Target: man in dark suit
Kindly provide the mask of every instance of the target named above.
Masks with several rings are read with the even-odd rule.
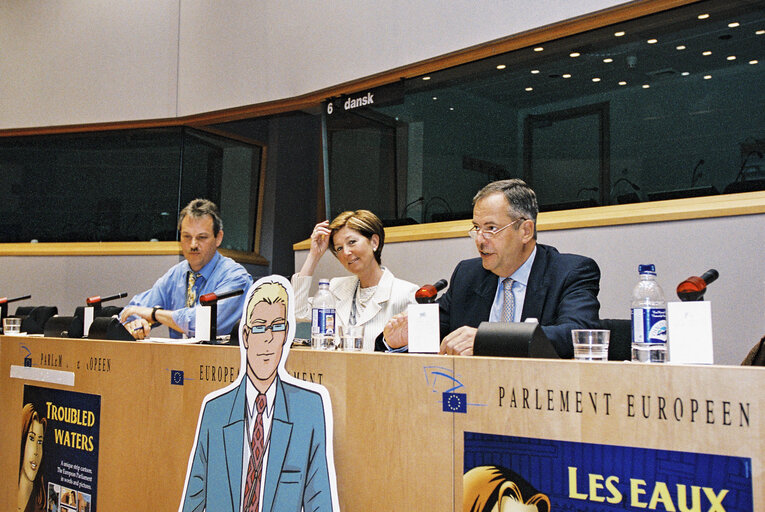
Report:
[[[536,243],[536,223],[538,208],[535,194],[522,180],[512,179],[490,183],[476,194],[473,200],[473,227],[469,232],[475,243],[480,257],[460,262],[453,273],[447,292],[439,299],[441,342],[440,353],[472,356],[478,325],[484,321],[520,322],[535,317],[561,358],[573,358],[573,346],[570,331],[577,328],[598,328],[599,304],[598,299],[600,271],[593,259],[571,254],[562,254],[552,247]],[[406,344],[406,316],[396,316],[385,327],[385,340],[392,349]]]

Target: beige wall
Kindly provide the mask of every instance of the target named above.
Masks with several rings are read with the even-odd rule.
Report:
[[[30,2],[26,0],[5,0],[0,3],[0,113],[0,129],[175,117],[291,97],[342,83],[623,3],[616,0],[583,0],[575,3],[556,0],[486,0],[449,2],[448,10],[439,2],[399,0],[383,2],[344,0],[329,2],[313,2],[293,0],[227,0],[221,1],[173,0],[92,2],[85,0],[60,0],[53,2]]]

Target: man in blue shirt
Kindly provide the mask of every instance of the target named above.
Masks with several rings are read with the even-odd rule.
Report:
[[[241,289],[246,291],[253,282],[252,277],[242,266],[217,252],[223,237],[222,222],[216,205],[208,200],[195,198],[180,212],[178,228],[180,232],[180,244],[185,260],[172,267],[168,272],[156,281],[152,288],[133,297],[121,314],[121,319],[128,331],[137,339],[149,338],[152,325],[162,324],[168,327],[171,337],[179,338],[184,334],[191,338],[195,335],[196,311],[200,296],[212,292],[219,294]],[[228,335],[241,313],[244,295],[221,300],[217,305],[217,334]]]

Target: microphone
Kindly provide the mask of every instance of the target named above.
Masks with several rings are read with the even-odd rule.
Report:
[[[0,298],[0,304],[5,305],[9,303],[24,300],[31,298],[31,295],[24,295],[26,296],[21,296],[9,299],[10,298],[4,297]]]
[[[221,300],[232,297],[240,295],[245,291],[242,289],[238,289],[217,294],[213,292],[202,295],[199,300],[201,305],[208,305],[216,303]]]
[[[109,296],[104,297],[98,296],[91,296],[86,299],[86,304],[89,306],[99,307],[101,303],[117,299],[123,298],[127,296],[127,292],[122,292]]]
[[[719,272],[713,268],[707,271],[700,277],[693,276],[686,279],[677,286],[677,294],[681,301],[702,301],[707,285],[716,280],[719,276]]]
[[[439,291],[443,290],[448,284],[447,280],[442,279],[431,285],[425,285],[418,289],[415,295],[416,302],[420,304],[434,303]]]

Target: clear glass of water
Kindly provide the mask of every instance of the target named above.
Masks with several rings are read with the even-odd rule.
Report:
[[[360,351],[363,349],[364,329],[364,325],[355,325],[353,326],[339,326],[340,349],[347,351]]]
[[[593,361],[608,361],[608,349],[610,337],[610,330],[588,329],[576,329],[571,331],[574,350],[574,356],[576,360]]]

